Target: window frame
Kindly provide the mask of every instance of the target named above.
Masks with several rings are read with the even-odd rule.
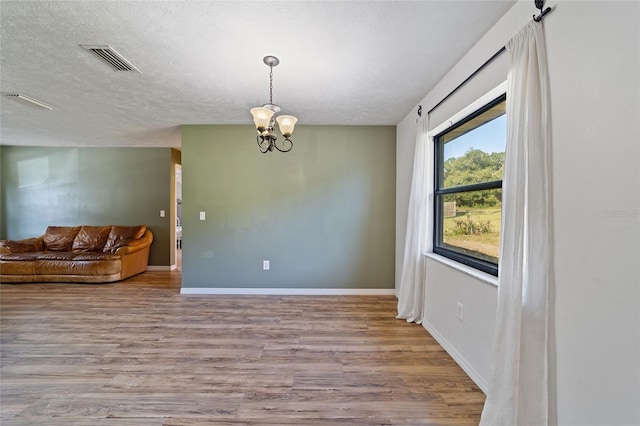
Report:
[[[484,104],[452,125],[441,131],[433,137],[434,147],[434,202],[433,211],[434,215],[433,228],[433,252],[437,254],[498,277],[498,264],[469,254],[465,254],[443,247],[444,217],[443,200],[445,195],[492,189],[502,189],[504,179],[460,186],[444,188],[444,147],[443,136],[484,113],[499,104],[506,101],[506,93],[503,93]]]

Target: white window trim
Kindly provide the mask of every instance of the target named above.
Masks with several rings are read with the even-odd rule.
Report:
[[[478,110],[493,100],[506,93],[507,85],[507,81],[500,84],[454,115],[429,131],[428,135],[432,138]]]
[[[454,260],[437,254],[432,252],[427,252],[423,255],[431,259],[479,280],[487,284],[498,287],[498,277],[492,275],[470,266],[458,262]]]

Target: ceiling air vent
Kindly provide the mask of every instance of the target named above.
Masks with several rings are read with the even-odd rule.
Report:
[[[129,71],[141,73],[139,69],[134,66],[111,47],[107,45],[98,46],[94,45],[79,45],[84,49],[92,53],[116,71]]]
[[[53,107],[43,102],[25,95],[20,93],[4,93],[3,95],[8,98],[13,99],[17,101],[37,108],[50,110],[54,110]]]

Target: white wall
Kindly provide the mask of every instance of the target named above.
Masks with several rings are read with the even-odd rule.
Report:
[[[552,290],[552,358],[551,385],[553,419],[560,425],[640,425],[640,419],[640,104],[640,2],[555,2],[555,11],[545,19],[552,111],[552,177],[554,286]],[[495,310],[496,288],[429,258],[427,265],[427,328],[443,342],[446,347],[481,386],[488,379]],[[420,103],[428,110],[518,31],[535,11],[530,0],[517,3],[441,81]],[[416,113],[414,108],[397,127],[397,270],[401,267],[407,204],[413,152]],[[455,303],[461,299],[465,302],[465,317],[462,323],[455,318]]]

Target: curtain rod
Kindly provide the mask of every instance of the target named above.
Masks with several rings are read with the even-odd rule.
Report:
[[[499,56],[507,50],[504,46],[499,50],[486,61],[470,75],[441,100],[433,107],[426,114],[430,114],[444,102],[461,88],[468,83],[469,79],[470,80],[487,66]]]
[[[506,51],[506,47],[503,46],[493,55],[478,68],[462,82],[457,86],[426,113],[430,114],[444,102],[466,84],[470,80],[493,61],[499,56]],[[540,23],[544,17],[553,10],[550,6],[543,11],[544,4],[544,0],[534,0],[536,6],[540,11],[540,15],[537,16],[533,15],[533,20]],[[418,105],[418,115],[422,117],[422,106]]]

